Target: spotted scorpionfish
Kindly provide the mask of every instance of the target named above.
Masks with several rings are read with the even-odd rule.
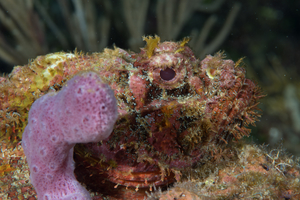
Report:
[[[235,63],[231,60],[225,58],[224,54],[219,52],[213,56],[209,55],[202,61],[196,58],[193,52],[187,45],[188,39],[178,42],[165,41],[161,43],[159,37],[143,37],[147,44],[139,53],[124,50],[116,47],[112,49],[106,49],[101,53],[94,53],[90,55],[76,52],[72,53],[59,52],[38,57],[25,66],[17,66],[8,77],[0,79],[0,90],[2,94],[0,98],[0,125],[1,137],[5,137],[13,142],[19,140],[26,125],[29,107],[36,99],[52,90],[58,91],[66,81],[78,73],[89,70],[97,72],[101,77],[114,91],[118,106],[119,116],[112,133],[109,138],[98,143],[78,144],[75,148],[74,158],[76,162],[75,172],[79,181],[84,182],[90,189],[105,188],[103,192],[109,193],[118,187],[142,189],[150,189],[154,186],[162,186],[180,180],[182,171],[193,166],[198,162],[210,156],[224,148],[232,141],[236,141],[249,134],[251,130],[246,127],[254,123],[260,115],[257,111],[258,100],[262,97],[260,90],[253,82],[245,77],[246,70],[241,64],[241,60]]]

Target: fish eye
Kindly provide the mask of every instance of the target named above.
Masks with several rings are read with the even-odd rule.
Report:
[[[166,70],[161,70],[160,72],[160,76],[163,80],[167,81],[171,80],[175,77],[176,73],[173,69],[169,68],[164,69]]]

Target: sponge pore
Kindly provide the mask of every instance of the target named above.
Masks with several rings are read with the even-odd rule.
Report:
[[[22,144],[30,169],[30,179],[38,194],[38,199],[49,200],[75,199],[80,200],[90,199],[89,193],[76,179],[74,175],[74,171],[73,150],[76,143],[98,142],[108,137],[111,133],[118,116],[116,100],[113,92],[107,84],[103,83],[97,73],[93,72],[85,72],[74,77],[68,81],[61,91],[54,93],[48,93],[33,103],[29,113],[28,123],[23,134]]]

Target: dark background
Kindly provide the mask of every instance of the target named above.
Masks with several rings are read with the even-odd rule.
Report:
[[[247,140],[260,144],[264,143],[269,144],[273,148],[285,148],[296,156],[300,156],[300,82],[299,78],[300,54],[300,10],[300,2],[291,0],[282,1],[268,0],[253,0],[249,1],[219,0],[170,0],[154,1],[132,0],[125,1],[117,0],[110,1],[106,0],[43,1],[39,0],[29,1],[12,0],[0,2],[0,74],[9,74],[14,65],[26,65],[29,59],[33,59],[37,56],[56,51],[72,51],[76,48],[88,52],[101,51],[105,47],[113,47],[114,43],[118,47],[138,51],[138,47],[144,47],[142,35],[159,35],[162,40],[180,40],[186,36],[193,36],[189,44],[202,59],[204,54],[212,54],[220,50],[224,50],[228,58],[235,61],[244,56],[248,77],[256,81],[267,95],[260,105],[263,115],[261,119],[253,129],[252,134]],[[209,32],[199,46],[196,42],[197,36],[205,31]],[[231,23],[226,24],[226,20],[235,7],[238,11]],[[213,19],[210,29],[204,25]]]

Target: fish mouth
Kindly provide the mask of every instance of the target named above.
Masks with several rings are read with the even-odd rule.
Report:
[[[161,168],[160,170],[156,165],[152,165],[152,169],[149,169],[144,171],[134,172],[138,169],[136,168],[125,166],[122,170],[120,166],[118,169],[114,169],[110,170],[108,174],[108,178],[111,182],[128,187],[143,188],[148,188],[150,187],[162,185],[166,185],[175,181],[174,174],[172,172],[165,176],[162,176]]]
[[[192,105],[191,102],[198,102],[195,100],[180,101],[171,98],[168,100],[161,100],[159,105],[156,101],[151,103],[141,110],[132,112],[119,118],[116,123],[113,132],[108,139],[97,143],[82,144],[75,146],[75,154],[79,157],[76,162],[93,171],[86,174],[101,173],[105,179],[117,185],[129,187],[148,188],[153,186],[166,185],[175,181],[175,176],[180,170],[191,166],[203,156],[199,148],[195,148],[197,144],[191,145],[187,145],[187,136],[190,131],[195,131],[192,127],[196,125],[197,118],[183,116],[183,112],[192,115],[188,112],[188,105]]]

